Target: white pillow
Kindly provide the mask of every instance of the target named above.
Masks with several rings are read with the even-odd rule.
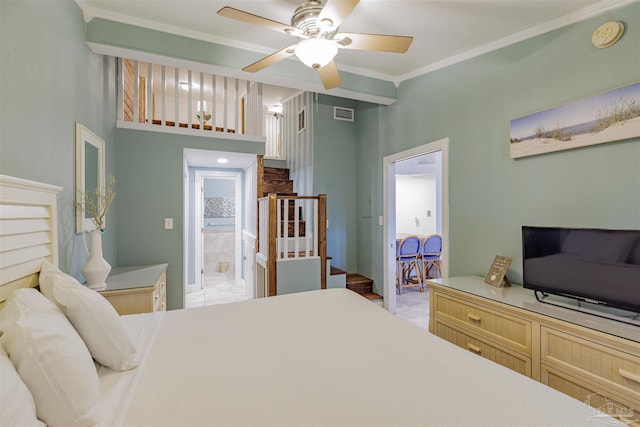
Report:
[[[0,315],[0,340],[21,378],[30,391],[35,403],[37,417],[51,427],[62,426],[86,426],[98,424],[99,382],[94,363],[83,341],[58,307],[33,288],[17,289],[12,293]]]
[[[136,367],[138,363],[137,351],[118,314],[111,304],[102,296],[96,292],[80,284],[77,280],[61,271],[52,264],[46,261],[42,264],[39,280],[41,292],[61,309],[78,332],[95,360],[101,364],[115,370],[126,370]]]
[[[0,346],[0,377],[1,381],[0,392],[0,425],[9,426],[33,426],[42,427],[46,426],[36,417],[36,410],[32,395],[16,371],[11,361],[2,346]]]

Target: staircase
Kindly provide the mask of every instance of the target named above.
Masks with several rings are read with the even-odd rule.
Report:
[[[346,275],[346,288],[351,290],[359,294],[369,300],[375,302],[382,303],[382,296],[378,295],[379,294],[373,292],[373,280],[359,274],[353,273]]]
[[[269,167],[263,167],[264,172],[262,186],[262,197],[266,196],[270,193],[275,193],[281,195],[290,195],[294,196],[298,194],[293,192],[293,180],[289,180],[289,169]]]
[[[263,167],[262,196],[265,197],[270,193],[274,193],[280,196],[297,196],[297,193],[293,191],[294,180],[289,179],[289,169],[283,168]],[[295,218],[297,214],[299,220],[298,224],[299,232],[299,236],[305,236],[306,225],[302,219],[302,214],[299,210],[297,213],[294,204],[290,203],[287,208],[288,212],[288,236],[292,238],[295,234]],[[283,224],[285,215],[283,206],[280,213]]]
[[[327,278],[330,266],[326,259],[326,193],[313,196],[299,196],[293,191],[294,183],[289,177],[289,170],[285,168],[265,167],[263,156],[258,156],[257,172],[258,220],[257,228],[256,265],[258,271],[258,286],[265,290],[264,295],[268,296],[327,287]]]
[[[346,288],[351,290],[361,295],[367,299],[378,304],[382,304],[382,297],[373,292],[373,281],[370,279],[359,274],[348,274],[344,271],[331,265],[331,258],[326,256],[326,265],[320,269],[326,268],[325,278],[327,276],[326,285],[327,288],[344,288],[346,283]],[[267,167],[260,165],[258,169],[262,168],[262,180],[258,182],[258,192],[260,197],[266,197],[270,194],[276,194],[279,196],[298,196],[293,190],[293,181],[289,177],[289,169],[272,167]],[[282,226],[286,216],[288,220],[287,234],[290,238],[295,236],[295,225],[297,216],[298,230],[298,236],[302,237],[305,236],[306,226],[303,216],[301,206],[296,207],[291,199],[291,203],[286,203],[281,205],[279,214]],[[274,295],[277,293],[268,293]]]

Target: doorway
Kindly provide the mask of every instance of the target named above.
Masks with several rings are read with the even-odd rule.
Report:
[[[241,274],[242,190],[242,176],[240,172],[213,171],[195,170],[194,198],[195,204],[195,273],[196,287],[202,288],[205,274],[223,273],[233,275],[234,280],[241,281]]]
[[[421,230],[425,232],[433,230],[442,235],[442,276],[447,278],[449,263],[449,240],[448,217],[449,213],[448,180],[449,139],[445,138],[411,149],[384,157],[383,162],[383,199],[384,207],[383,226],[384,292],[383,299],[385,308],[392,313],[396,314],[396,265],[395,260],[397,231],[397,187],[399,170],[407,170],[409,166],[419,167],[421,159],[428,159],[425,163],[435,160],[437,164],[433,167],[429,167],[431,174],[435,173],[433,190],[436,198],[436,208],[431,212],[422,212],[418,215],[412,214],[412,219],[400,218],[404,227],[404,223],[413,220],[414,230]]]

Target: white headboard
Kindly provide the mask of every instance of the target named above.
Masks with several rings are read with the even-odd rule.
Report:
[[[0,175],[0,305],[6,300],[13,290],[24,287],[35,287],[38,283],[38,273],[43,260],[47,260],[58,266],[57,202],[57,195],[62,189],[61,187],[4,175]]]

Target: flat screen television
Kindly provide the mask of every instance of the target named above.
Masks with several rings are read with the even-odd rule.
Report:
[[[606,305],[640,313],[640,230],[615,230],[522,226],[523,259],[523,287],[536,291],[536,298],[540,293],[559,295],[593,303]]]

